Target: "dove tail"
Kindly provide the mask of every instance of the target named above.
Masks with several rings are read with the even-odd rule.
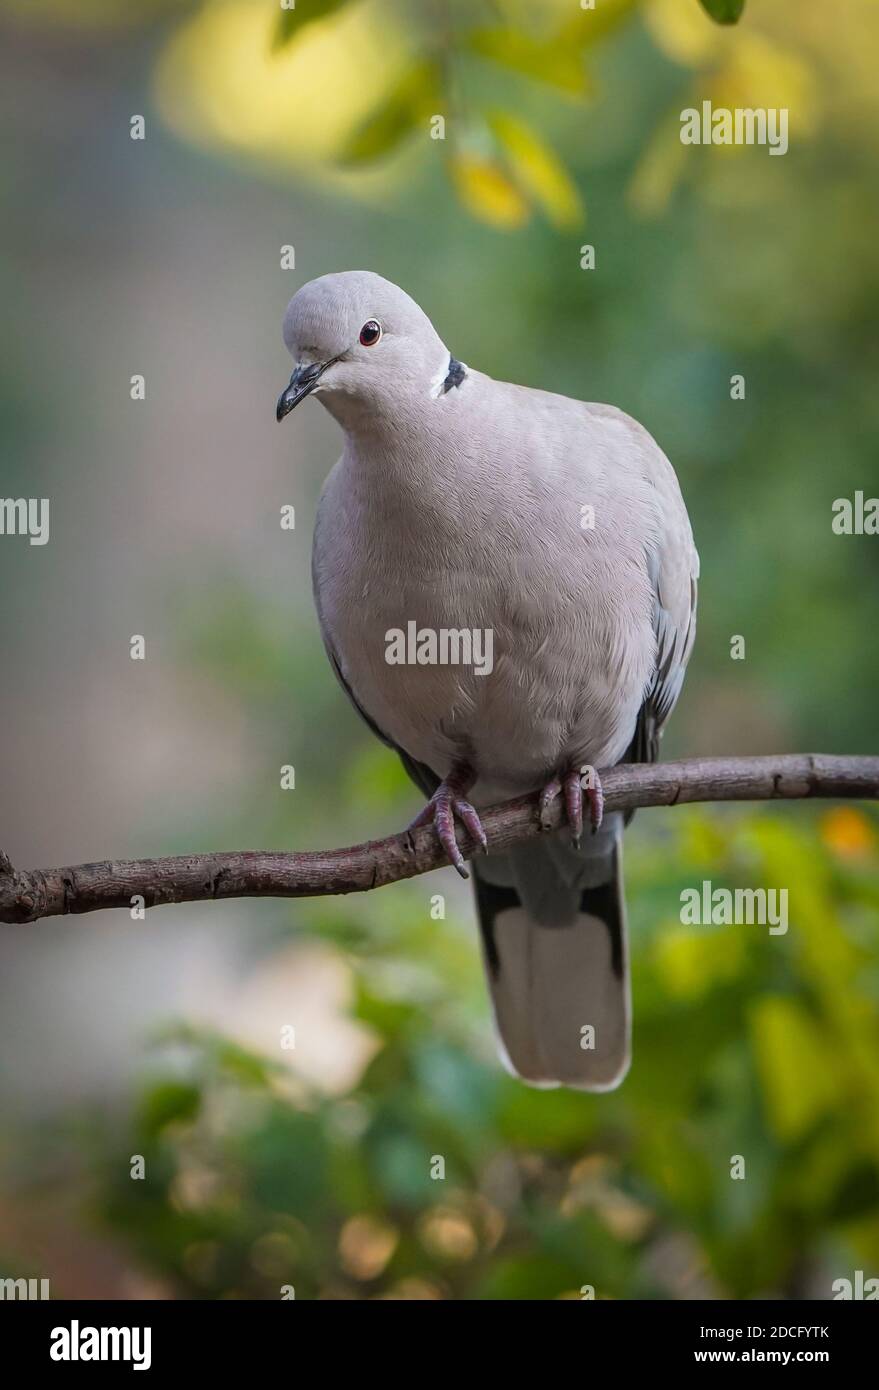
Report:
[[[527,842],[506,854],[472,861],[484,958],[502,1057],[512,1073],[534,1087],[566,1086],[591,1091],[611,1090],[623,1080],[630,1062],[631,1012],[621,854],[621,818],[611,816],[591,843],[578,852],[561,835]]]

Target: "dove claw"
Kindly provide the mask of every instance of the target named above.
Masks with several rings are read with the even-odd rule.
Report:
[[[487,854],[487,838],[477,811],[464,797],[476,778],[469,769],[455,769],[437,788],[430,799],[410,824],[410,831],[432,823],[440,842],[449,860],[463,879],[470,878],[464,859],[457,843],[455,832],[455,817],[460,820],[472,841]]]
[[[561,794],[562,788],[561,778],[555,777],[541,791],[538,804],[538,811],[541,830],[551,830],[551,824],[549,816],[549,809],[553,801]]]
[[[579,773],[575,772],[566,776],[564,780],[564,792],[566,812],[574,847],[579,850],[583,827],[583,789]]]
[[[468,801],[461,799],[455,802],[453,807],[454,811],[462,822],[473,840],[481,846],[483,853],[487,853],[487,838],[476,810]]]
[[[597,833],[602,823],[604,808],[604,795],[602,786],[596,771],[594,777],[594,786],[589,786],[586,790],[590,811],[590,818],[593,834]]]
[[[593,772],[590,784],[585,785],[578,770],[572,770],[561,776],[553,777],[541,791],[538,804],[538,812],[541,829],[550,829],[549,807],[559,795],[563,795],[566,815],[574,847],[579,850],[583,831],[583,810],[584,792],[588,802],[591,828],[593,835],[597,832],[602,822],[604,801],[603,793],[597,773]]]

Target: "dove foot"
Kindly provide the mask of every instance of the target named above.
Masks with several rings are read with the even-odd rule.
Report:
[[[549,807],[559,795],[563,795],[568,823],[575,848],[579,848],[583,829],[583,809],[584,793],[589,806],[590,821],[593,835],[600,827],[603,816],[604,798],[600,780],[596,771],[590,769],[590,778],[583,779],[579,770],[572,770],[561,776],[556,776],[544,788],[540,796],[538,806],[540,823],[543,829],[550,829],[548,814]],[[585,779],[588,785],[583,785]]]
[[[487,852],[487,839],[476,810],[465,798],[475,779],[469,769],[454,769],[440,785],[422,810],[409,825],[409,831],[433,823],[439,839],[450,861],[463,878],[470,877],[455,837],[455,816],[459,819],[473,840]]]

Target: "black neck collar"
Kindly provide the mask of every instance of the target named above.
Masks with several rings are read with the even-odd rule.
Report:
[[[448,372],[442,385],[441,393],[444,394],[454,387],[459,387],[467,375],[466,366],[450,355]]]

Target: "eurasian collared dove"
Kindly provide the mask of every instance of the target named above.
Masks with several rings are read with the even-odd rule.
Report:
[[[344,431],[344,450],[323,488],[314,534],[313,573],[317,609],[328,655],[349,697],[377,735],[398,752],[408,772],[430,800],[414,824],[433,822],[451,861],[467,876],[453,830],[455,816],[485,845],[477,808],[543,788],[543,806],[563,794],[571,833],[550,834],[473,862],[485,964],[504,1061],[528,1084],[606,1090],[621,1082],[630,1061],[630,997],[621,874],[621,814],[603,816],[596,768],[656,758],[659,733],[679,694],[694,637],[698,561],[686,512],[671,464],[645,429],[618,410],[494,380],[454,359],[419,306],[397,286],[370,272],[346,272],[317,278],[298,291],[285,311],[284,340],[297,365],[276,407],[279,421],[307,394],[317,393]],[[584,788],[593,827],[580,848]]]

